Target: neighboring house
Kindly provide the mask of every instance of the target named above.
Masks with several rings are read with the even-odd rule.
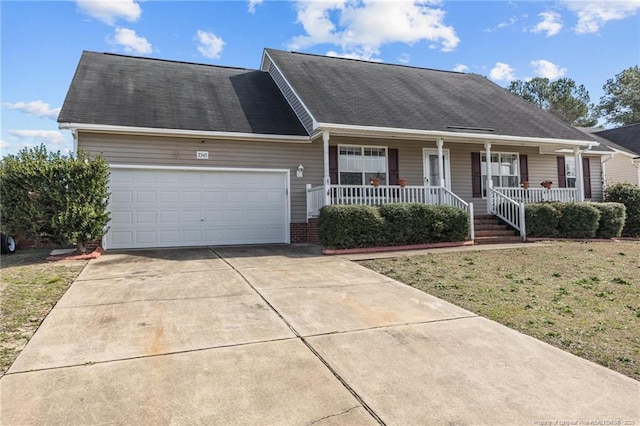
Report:
[[[260,71],[90,52],[84,52],[58,119],[61,129],[71,129],[77,148],[103,154],[111,167],[110,228],[104,240],[105,248],[116,248],[302,242],[311,237],[313,221],[322,205],[343,203],[376,204],[401,201],[456,205],[474,214],[496,214],[517,228],[523,228],[523,203],[545,200],[602,200],[600,153],[588,151],[597,144],[596,140],[478,75],[264,49]],[[375,176],[383,182],[375,189],[370,183]],[[408,179],[407,187],[397,185],[399,177]],[[553,181],[552,189],[542,188],[542,181]]]
[[[600,142],[601,146],[611,149],[614,153],[606,158],[603,163],[603,172],[605,187],[615,183],[625,182],[640,185],[640,123],[617,128],[599,131],[592,134],[596,140]]]

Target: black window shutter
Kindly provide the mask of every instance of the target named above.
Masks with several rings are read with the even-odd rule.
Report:
[[[472,196],[475,198],[482,198],[482,182],[481,163],[480,152],[471,152],[471,161],[472,183]]]
[[[558,185],[561,189],[566,187],[566,178],[565,157],[563,156],[557,156],[558,181]]]
[[[337,146],[329,146],[329,168],[330,184],[338,184],[338,153]]]
[[[397,181],[399,177],[399,168],[398,149],[392,148],[388,148],[388,156],[389,178],[389,185],[397,185]]]
[[[527,155],[520,154],[519,158],[520,174],[520,183],[529,181],[528,168],[528,159]]]
[[[591,178],[590,171],[590,163],[589,158],[583,156],[582,161],[583,171],[584,193],[585,198],[592,198]]]

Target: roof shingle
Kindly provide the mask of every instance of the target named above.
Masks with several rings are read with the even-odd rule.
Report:
[[[57,122],[171,129],[307,136],[306,132],[269,75],[262,71],[125,56],[84,51]]]

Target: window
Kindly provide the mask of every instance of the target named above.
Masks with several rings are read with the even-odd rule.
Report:
[[[520,182],[519,171],[519,158],[517,153],[509,153],[493,152],[491,155],[491,170],[493,187],[519,187]],[[486,196],[487,164],[485,152],[481,152],[482,189],[483,196]]]
[[[565,166],[566,188],[576,188],[576,180],[577,176],[576,167],[576,159],[574,155],[565,155]]]
[[[381,147],[343,146],[339,146],[339,159],[338,163],[339,173],[339,184],[346,185],[366,185],[370,183],[372,178],[379,177],[383,185],[387,184],[387,147]]]

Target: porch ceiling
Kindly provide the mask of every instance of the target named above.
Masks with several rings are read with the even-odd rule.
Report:
[[[556,150],[577,147],[584,149],[600,144],[594,140],[574,140],[543,138],[521,137],[493,134],[488,130],[475,132],[451,131],[452,132],[378,127],[348,125],[328,123],[319,123],[314,137],[319,136],[325,131],[332,135],[359,137],[412,140],[421,141],[428,140],[433,141],[441,137],[445,143],[449,142],[482,144],[489,142],[502,145],[517,146],[528,146],[537,147],[546,152],[552,152]]]

